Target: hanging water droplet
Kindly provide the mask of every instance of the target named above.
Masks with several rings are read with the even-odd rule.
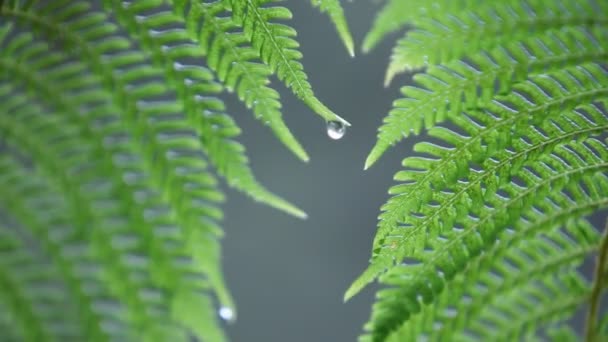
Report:
[[[232,308],[228,307],[221,307],[218,312],[219,315],[221,319],[228,323],[233,323],[236,321],[236,317],[234,312]]]
[[[337,121],[330,121],[328,122],[327,123],[327,133],[330,138],[336,140],[341,139],[344,135],[346,131],[346,127],[343,122]]]

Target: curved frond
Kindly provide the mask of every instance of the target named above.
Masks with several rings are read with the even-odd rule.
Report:
[[[113,202],[117,189],[106,181],[107,164],[103,167],[104,160],[84,162],[92,155],[98,155],[82,136],[78,136],[78,129],[72,126],[68,120],[76,118],[65,117],[52,112],[48,115],[39,115],[45,111],[28,104],[28,98],[8,93],[6,112],[16,112],[16,117],[3,120],[2,129],[5,139],[24,150],[38,161],[38,165],[46,173],[48,178],[54,180],[62,193],[68,194],[69,214],[76,221],[78,232],[75,238],[91,248],[95,260],[102,261],[105,268],[104,282],[110,286],[112,292],[129,310],[127,321],[136,329],[138,336],[143,333],[147,336],[179,336],[174,325],[164,317],[169,307],[169,301],[186,294],[194,295],[193,291],[208,287],[207,282],[190,284],[186,281],[192,272],[200,272],[200,267],[181,266],[183,253],[180,249],[180,240],[170,242],[174,249],[169,249],[165,241],[159,241],[154,234],[162,233],[163,225],[171,224],[169,217],[163,217],[164,208],[154,201],[153,194],[146,192],[146,188],[138,188],[129,196],[148,196],[141,228],[134,231],[122,217],[127,217],[135,208],[124,206],[128,203]],[[143,177],[132,168],[127,167],[131,173],[125,173],[123,177]],[[121,249],[116,246],[121,237],[132,240]],[[159,287],[167,287],[172,293],[164,294]],[[214,329],[208,329],[209,336],[213,334]],[[150,218],[151,213],[157,218]],[[159,264],[151,263],[156,260]]]
[[[583,138],[593,134],[598,135],[605,131],[608,121],[600,105],[583,106],[587,102],[608,96],[608,73],[594,63],[584,67],[580,66],[550,75],[542,75],[515,86],[515,92],[489,105],[486,112],[472,111],[466,116],[454,117],[453,122],[462,129],[462,134],[440,127],[433,128],[429,134],[448,143],[454,147],[446,147],[429,143],[416,144],[415,150],[430,156],[405,158],[403,165],[409,168],[396,174],[394,179],[405,183],[393,187],[390,191],[393,196],[384,207],[374,244],[374,250],[384,245],[386,236],[403,224],[410,223],[417,229],[426,229],[419,226],[421,222],[411,215],[431,201],[445,197],[440,193],[446,185],[450,185],[450,191],[454,190],[452,183],[462,179],[470,179],[475,175],[486,175],[473,184],[458,184],[457,188],[465,187],[457,195],[467,197],[456,198],[441,206],[442,212],[423,222],[430,227],[439,225],[432,220],[442,217],[462,204],[466,205],[462,212],[469,211],[472,200],[482,200],[486,194],[481,188],[486,183],[490,188],[490,195],[509,180],[509,176],[520,169],[525,162],[552,151],[556,145],[567,142],[578,135]],[[366,273],[354,285],[357,289],[374,278],[372,274]],[[415,244],[407,243],[413,252],[422,248],[423,240]],[[549,119],[547,125],[539,129],[530,124]],[[372,258],[372,264],[375,274],[382,271],[383,267],[378,268]],[[471,168],[470,164],[480,165],[485,172]],[[503,150],[507,147],[515,150],[511,154]],[[565,110],[565,118],[556,117]],[[556,92],[546,93],[547,88]],[[552,107],[559,111],[550,111]],[[579,105],[579,110],[572,110]]]
[[[56,278],[55,270],[46,263],[45,256],[34,252],[32,247],[15,231],[16,227],[2,226],[0,237],[0,303],[12,324],[7,331],[7,335],[16,334],[32,341],[41,340],[66,340],[83,338],[82,327],[73,307],[69,296],[60,280]]]
[[[218,85],[213,83],[211,74],[207,69],[189,64],[187,59],[206,55],[205,49],[190,42],[191,37],[185,29],[164,29],[171,24],[180,23],[181,19],[177,15],[158,9],[159,13],[152,16],[136,15],[141,11],[150,11],[146,5],[140,8],[122,3],[111,2],[119,20],[133,36],[140,39],[145,50],[151,56],[152,62],[159,66],[157,73],[164,73],[166,78],[172,82],[178,98],[186,113],[184,120],[174,120],[172,129],[176,131],[189,131],[193,129],[201,141],[201,148],[207,155],[219,174],[225,178],[229,185],[246,193],[256,200],[301,218],[305,218],[306,214],[295,206],[269,191],[256,180],[249,166],[244,147],[232,139],[241,132],[232,119],[223,113],[224,105],[216,96],[219,90]],[[262,99],[256,94],[250,101],[258,101],[260,110],[265,112],[273,123],[273,127],[285,127],[280,117],[280,103],[275,99]],[[243,74],[241,83],[245,88],[250,86],[260,92],[269,92],[271,88],[261,88],[259,82],[265,82]],[[295,152],[306,160],[307,155],[296,142]],[[285,137],[286,141],[292,141],[289,132],[285,130]],[[193,2],[190,13],[195,12],[198,7]],[[190,14],[194,16],[190,21],[198,21],[195,14]],[[245,78],[254,83],[243,83]],[[215,67],[214,61],[209,61],[210,66]],[[232,68],[238,69],[238,64]],[[295,145],[289,142],[290,147]]]
[[[493,50],[489,53],[481,52],[468,56],[466,61],[459,60],[429,67],[426,73],[414,75],[418,86],[405,86],[401,90],[404,97],[394,102],[393,108],[384,120],[384,124],[379,128],[378,140],[366,160],[365,168],[369,168],[390,147],[411,134],[419,134],[423,128],[430,128],[450,117],[458,116],[463,109],[473,109],[489,104],[497,93],[507,93],[517,84],[523,82],[530,77],[560,70],[566,67],[594,61],[600,62],[608,58],[608,49],[599,43],[608,39],[608,31],[604,29],[588,29],[584,27],[575,27],[556,32],[548,32],[540,36],[516,42]]]
[[[403,159],[404,169],[394,176],[398,183],[388,191],[392,196],[382,208],[369,266],[344,295],[348,299],[376,278],[387,286],[379,291],[363,340],[380,341],[427,340],[542,340],[554,327],[563,325],[588,300],[593,287],[585,282],[576,267],[599,247],[600,234],[582,218],[608,206],[608,147],[605,140],[608,127],[608,83],[605,4],[594,1],[546,0],[514,0],[470,5],[455,11],[425,11],[426,5],[418,5],[419,18],[403,20],[415,26],[398,44],[388,78],[398,71],[427,67],[426,72],[413,76],[418,85],[401,88],[404,98],[397,100],[379,131],[378,140],[366,162],[368,168],[391,146],[408,136],[426,129],[432,141],[415,144],[416,155]]]
[[[0,234],[8,234],[15,238],[17,232],[30,242],[21,246],[25,251],[13,250],[9,253],[14,256],[34,252],[44,259],[33,264],[45,267],[40,276],[52,278],[61,275],[59,282],[64,284],[72,295],[73,301],[68,294],[54,310],[58,312],[65,312],[75,315],[71,320],[87,333],[80,336],[80,340],[87,337],[100,341],[107,341],[111,339],[125,339],[134,336],[125,323],[129,319],[123,309],[106,287],[103,274],[104,269],[95,261],[92,254],[86,247],[86,233],[80,225],[72,226],[66,214],[69,210],[63,198],[42,181],[40,176],[33,173],[4,156],[0,163],[2,173],[0,207],[11,212],[21,226],[15,223],[9,228],[3,227]],[[35,327],[35,322],[26,322],[25,330],[32,323]],[[2,241],[11,241],[4,236]],[[2,217],[8,217],[5,212]],[[49,270],[54,273],[48,275]]]
[[[100,341],[131,340],[152,341],[227,340],[217,319],[228,309],[236,317],[233,301],[222,276],[220,243],[223,195],[213,171],[223,177],[230,186],[259,201],[303,219],[307,214],[269,191],[255,179],[242,145],[234,140],[241,132],[218,97],[223,90],[233,91],[301,160],[309,157],[284,123],[278,92],[268,85],[274,72],[285,82],[296,82],[292,90],[327,120],[340,120],[315,97],[302,69],[294,31],[274,22],[281,19],[286,9],[265,7],[265,2],[242,1],[265,31],[256,31],[232,14],[234,8],[225,0],[194,1],[182,0],[103,1],[103,10],[85,1],[16,1],[0,1],[0,212],[0,293],[0,336],[31,341]],[[350,38],[341,8],[336,0],[318,4],[330,14],[343,38]],[[273,40],[269,46],[258,38]]]
[[[416,214],[414,219],[393,230],[387,237],[384,245],[380,249],[377,261],[386,263],[388,255],[393,255],[397,266],[393,267],[380,279],[391,286],[397,281],[401,286],[393,290],[382,290],[372,316],[374,340],[381,340],[413,315],[421,310],[421,305],[432,302],[444,289],[445,284],[461,273],[495,241],[508,225],[526,218],[549,214],[538,209],[548,199],[564,211],[571,202],[566,195],[556,197],[550,196],[566,186],[567,192],[574,192],[574,201],[582,201],[589,197],[599,202],[600,207],[606,207],[607,185],[604,178],[602,183],[596,175],[608,172],[605,157],[593,157],[595,148],[606,151],[606,146],[595,140],[589,140],[590,145],[574,144],[565,147],[551,157],[541,159],[514,175],[525,181],[530,187],[509,183],[501,187],[501,194],[488,195],[495,191],[481,188],[474,190],[454,190],[458,194],[465,194],[454,207],[442,206],[438,209],[421,210],[421,214]],[[444,208],[453,214],[439,217],[435,212]],[[580,191],[579,183],[583,184],[589,192]],[[486,197],[485,204],[472,200]],[[428,225],[428,229],[421,230],[414,234],[417,229]],[[435,198],[440,204],[446,200]],[[398,266],[405,259],[406,266]],[[408,260],[413,260],[413,265],[408,265]],[[580,159],[582,155],[592,159]],[[570,217],[561,217],[562,222]],[[499,243],[506,243],[501,239]],[[596,199],[595,194],[601,198]]]
[[[210,282],[224,303],[230,303],[219,269],[218,251],[217,242],[213,235],[209,236],[202,235],[200,230],[205,229],[209,232],[217,234],[218,229],[211,219],[221,214],[215,207],[206,203],[221,200],[221,194],[214,189],[215,182],[212,176],[201,173],[205,164],[196,163],[192,156],[176,154],[171,156],[171,149],[178,149],[189,145],[180,145],[178,141],[164,138],[158,143],[165,144],[163,149],[159,148],[173,165],[179,172],[179,176],[171,176],[171,181],[167,182],[160,178],[165,171],[158,168],[159,158],[149,149],[151,141],[147,141],[148,146],[144,148],[143,141],[138,146],[131,140],[128,132],[120,131],[125,128],[113,113],[121,112],[115,106],[99,100],[106,98],[104,91],[95,85],[101,83],[93,75],[87,74],[83,65],[75,61],[62,64],[66,57],[57,54],[49,53],[38,44],[29,44],[29,48],[23,50],[23,55],[31,58],[27,69],[9,57],[2,60],[8,67],[2,69],[9,73],[17,73],[20,77],[8,79],[21,79],[26,86],[45,96],[42,100],[50,101],[49,105],[58,109],[74,122],[81,123],[80,130],[91,134],[85,134],[78,140],[69,140],[61,147],[68,148],[72,146],[84,146],[83,142],[93,138],[98,146],[113,145],[117,154],[108,161],[111,166],[122,159],[127,172],[117,174],[118,182],[122,183],[126,179],[130,179],[137,189],[123,194],[137,199],[137,194],[152,207],[141,211],[141,221],[151,221],[157,226],[175,224],[175,216],[181,217],[181,227],[190,229],[177,234],[188,243],[187,250],[198,252],[189,254],[195,256],[197,265],[194,269],[202,271],[210,278]],[[176,282],[180,278],[174,278],[163,266],[167,266],[166,261],[158,266],[157,274],[146,268],[136,272],[155,277],[151,282],[168,287],[174,296],[170,299],[176,303],[182,302],[185,295],[192,298],[192,305],[199,296],[200,283],[183,287]],[[131,284],[131,289],[122,285],[116,288],[123,302],[132,304],[131,309],[140,308],[132,314],[143,324],[155,327],[142,330],[151,335],[162,336],[165,323],[144,323],[148,316],[143,311],[146,307],[136,302],[138,287],[149,288],[154,302],[157,297],[154,288],[143,283],[142,285]],[[174,190],[169,193],[159,194],[158,198],[163,200],[172,199],[177,206],[168,212],[154,203],[155,191],[136,187],[143,180],[152,182],[155,187],[163,183],[167,186],[183,184],[182,189],[188,191],[190,201],[181,193]],[[129,221],[123,221],[121,217],[130,217],[133,209],[126,202],[120,217],[108,217],[106,224],[98,223],[95,230],[104,231],[103,225],[113,226],[116,233],[129,230]],[[191,318],[194,312],[200,317],[208,316],[209,309],[199,305],[188,308],[185,315],[183,304],[181,308],[174,305],[172,314],[177,321]],[[90,201],[80,198],[73,198],[74,217],[81,217],[82,222],[96,221],[89,217],[93,215],[91,209],[85,209]],[[31,128],[22,125],[18,130],[14,125],[20,122],[7,117],[4,122],[12,125],[7,131],[14,138],[24,139],[31,135]],[[144,171],[140,172],[133,168],[133,162],[140,162],[138,156],[147,155],[155,165],[152,172],[156,172],[156,178],[150,176]],[[154,230],[147,230],[146,224],[142,224],[143,235],[148,238],[152,257],[168,247],[154,242]],[[130,267],[142,267],[137,263],[133,265],[122,265],[113,260],[114,284],[120,284],[126,269]],[[197,324],[190,327],[200,334],[201,328],[206,327],[205,336],[222,336],[218,328],[213,328],[214,316],[211,320],[207,319],[208,324],[203,325]],[[115,253],[107,244],[108,236],[101,235],[99,240],[102,257],[112,261]],[[35,110],[23,113],[18,107],[4,111],[8,113],[21,113],[30,119],[24,122],[32,123],[44,110]],[[70,178],[65,170],[60,174],[55,173],[54,177],[65,181],[62,191],[67,191],[71,188],[70,183],[80,180],[79,178]],[[45,127],[46,137],[51,141],[71,131],[64,128],[51,130]],[[61,158],[66,153],[43,153],[36,156],[42,161],[52,155],[56,155],[55,162],[67,163],[62,167],[68,167],[67,160]],[[141,256],[149,253],[140,249],[128,251],[128,260],[141,261],[146,265],[145,259],[141,260]],[[81,156],[72,160],[72,169],[78,170],[88,165],[86,157]],[[28,41],[32,37],[22,36],[27,38],[13,40],[6,51],[11,54],[17,45]],[[90,179],[91,185],[87,187],[83,184],[76,188],[95,188],[104,183],[104,175],[99,179]],[[107,163],[105,168],[92,164],[88,172],[101,172],[98,177],[109,168]],[[108,196],[101,187],[98,201],[113,203],[113,198],[103,200],[104,196]],[[78,96],[69,101],[63,94],[71,93],[79,90]],[[48,144],[40,143],[29,152],[44,151],[44,147]],[[137,153],[129,155],[129,147],[139,149]],[[78,113],[85,108],[90,116],[83,116]],[[37,69],[44,70],[44,77],[36,75]],[[187,173],[189,169],[197,174],[194,178]],[[161,305],[168,309],[171,303],[165,302]],[[84,150],[84,156],[96,155]],[[29,58],[20,58],[21,63],[27,62]],[[51,170],[58,170],[61,166],[54,166]],[[90,132],[93,127],[97,128],[98,132]],[[174,259],[180,255],[166,256]],[[182,143],[187,143],[188,139],[181,139]],[[188,268],[183,275],[192,272]],[[17,115],[16,119],[25,120]],[[134,247],[142,248],[139,243]],[[142,131],[135,131],[136,136]],[[164,316],[160,321],[167,321]],[[177,201],[176,195],[182,198]],[[130,77],[129,73],[125,73],[126,77]],[[19,98],[13,94],[11,98]],[[111,44],[105,46],[111,49]],[[182,285],[189,283],[185,280]],[[182,154],[188,150],[181,150]],[[208,217],[203,221],[199,220]],[[43,126],[48,126],[47,122]]]
[[[532,288],[536,287],[536,281],[552,280],[554,274],[575,275],[578,267],[587,256],[597,250],[598,232],[586,221],[567,221],[564,229],[559,229],[559,224],[554,224],[555,217],[548,215],[510,232],[505,232],[501,237],[508,242],[494,245],[471,264],[467,269],[467,273],[456,276],[446,287],[436,301],[425,307],[399,328],[391,337],[405,339],[414,336],[427,336],[432,340],[461,340],[474,329],[468,327],[469,322],[483,321],[484,313],[495,311],[495,303],[504,302],[503,298],[512,295],[527,300],[519,291],[530,287],[529,281],[533,281]],[[512,299],[511,310],[521,315],[527,304],[519,309],[517,302],[521,299]],[[483,336],[475,335],[478,340],[488,339],[486,327],[478,324],[477,329],[483,330]],[[513,327],[495,327],[501,331],[509,330]],[[531,236],[537,236],[532,241],[525,238]],[[540,322],[532,322],[536,326],[541,326]],[[546,228],[546,224],[551,224],[551,228]],[[539,230],[545,232],[538,235]],[[591,288],[587,287],[585,293]]]

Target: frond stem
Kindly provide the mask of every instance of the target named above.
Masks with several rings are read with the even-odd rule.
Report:
[[[607,220],[602,239],[600,243],[594,276],[594,282],[592,292],[590,298],[590,303],[585,325],[585,342],[595,342],[597,339],[597,330],[596,323],[599,310],[601,296],[604,285],[604,279],[603,274],[606,267],[606,263],[608,260],[608,220]]]

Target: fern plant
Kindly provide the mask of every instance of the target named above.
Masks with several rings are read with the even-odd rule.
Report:
[[[221,203],[224,199],[217,177],[256,200],[303,219],[307,214],[259,184],[248,164],[245,149],[235,140],[240,131],[218,96],[224,91],[233,92],[276,137],[303,162],[310,158],[282,120],[280,95],[269,83],[273,75],[324,120],[337,138],[349,124],[318,100],[304,71],[294,29],[285,23],[293,14],[274,0],[103,0],[100,7],[84,1],[0,0],[0,326],[1,338],[11,341],[153,341],[226,340],[218,317],[234,320],[236,313],[220,267]],[[369,169],[387,149],[408,136],[427,132],[430,141],[418,143],[395,177],[399,183],[390,189],[391,198],[382,208],[369,266],[345,294],[347,300],[376,278],[384,286],[377,295],[362,341],[577,340],[577,333],[566,323],[579,308],[587,306],[586,341],[608,339],[608,318],[599,308],[608,270],[608,232],[592,225],[587,217],[608,207],[608,55],[608,3],[600,0],[435,0],[431,1],[387,0],[362,45],[365,53],[391,32],[410,27],[395,47],[386,76],[387,85],[400,73],[415,70],[415,86],[406,86],[380,128],[377,141],[364,165]],[[339,0],[311,0],[311,4],[330,17],[349,54],[354,56],[354,46]],[[590,279],[581,272],[581,264],[596,255],[595,271]]]
[[[367,169],[387,150],[405,137],[427,131],[429,141],[415,144],[414,155],[403,159],[403,169],[394,176],[399,183],[390,189],[391,198],[382,208],[369,266],[344,295],[347,300],[376,278],[384,286],[378,293],[361,341],[456,341],[579,340],[566,322],[579,309],[588,303],[586,341],[599,341],[608,338],[597,323],[602,289],[606,287],[608,234],[591,225],[585,217],[608,206],[608,106],[608,2],[589,0],[427,1],[387,0],[362,46],[367,52],[391,32],[410,27],[395,46],[386,75],[387,84],[403,71],[415,71],[415,85],[401,88],[403,97],[397,100],[379,130],[377,141],[365,163]],[[597,254],[597,266],[592,280],[582,275],[580,266],[585,259]]]
[[[220,269],[221,207],[224,198],[216,176],[256,200],[303,219],[305,212],[259,185],[248,165],[244,147],[234,140],[241,132],[217,96],[224,90],[235,93],[289,150],[306,162],[308,155],[283,122],[278,92],[268,85],[274,74],[322,119],[342,127],[349,124],[316,98],[303,69],[295,31],[284,23],[292,13],[272,0],[234,0],[196,1],[174,0],[102,1],[102,8],[83,1],[0,0],[0,339],[32,341],[190,341],[193,337],[207,341],[226,340],[216,313],[226,320],[234,320],[236,313]],[[351,54],[353,44],[338,0],[314,0],[310,3],[329,14]]]

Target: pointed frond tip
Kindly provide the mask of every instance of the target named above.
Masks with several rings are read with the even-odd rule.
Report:
[[[261,192],[259,197],[262,202],[266,203],[275,208],[301,219],[308,219],[308,214],[299,208],[278,196],[266,191],[263,192]]]
[[[369,154],[365,160],[364,169],[365,170],[369,169],[374,163],[378,161],[378,160],[388,148],[389,146],[378,141]]]
[[[329,16],[334,24],[338,33],[346,48],[350,56],[353,57],[355,56],[355,51],[354,42],[351,34],[345,17],[344,12],[339,0],[310,0],[314,7],[319,7],[320,12],[326,12]]]
[[[181,0],[173,0],[173,11],[176,16],[176,21],[181,21],[180,16],[184,15],[186,28],[184,32],[189,38],[200,46],[201,55],[207,57],[208,66],[217,73],[219,79],[228,90],[235,91],[239,98],[247,107],[252,109],[257,119],[269,126],[277,138],[301,160],[308,161],[309,157],[304,149],[286,125],[282,117],[279,93],[268,86],[272,72],[268,66],[258,62],[259,52],[242,42],[246,39],[243,32],[234,30],[239,26],[232,21],[224,3],[219,1],[213,2],[205,2]],[[158,39],[156,35],[149,35],[153,39]],[[133,20],[132,16],[127,15],[128,20]],[[159,26],[163,27],[164,23],[160,21]],[[149,21],[154,22],[153,15]],[[175,30],[169,30],[172,35]],[[200,26],[201,21],[206,24]]]
[[[302,101],[326,121],[339,121],[347,126],[351,125],[324,105],[316,96],[300,61],[302,54],[298,49],[299,44],[294,38],[297,34],[293,28],[284,24],[275,22],[293,18],[291,13],[287,8],[271,5],[281,0],[230,0],[233,21],[241,27],[245,36],[258,53],[260,58],[281,81]]]
[[[358,277],[353,282],[344,294],[343,301],[346,302],[356,295],[369,284],[375,280],[377,275],[383,271],[375,267],[380,264],[372,264]]]

